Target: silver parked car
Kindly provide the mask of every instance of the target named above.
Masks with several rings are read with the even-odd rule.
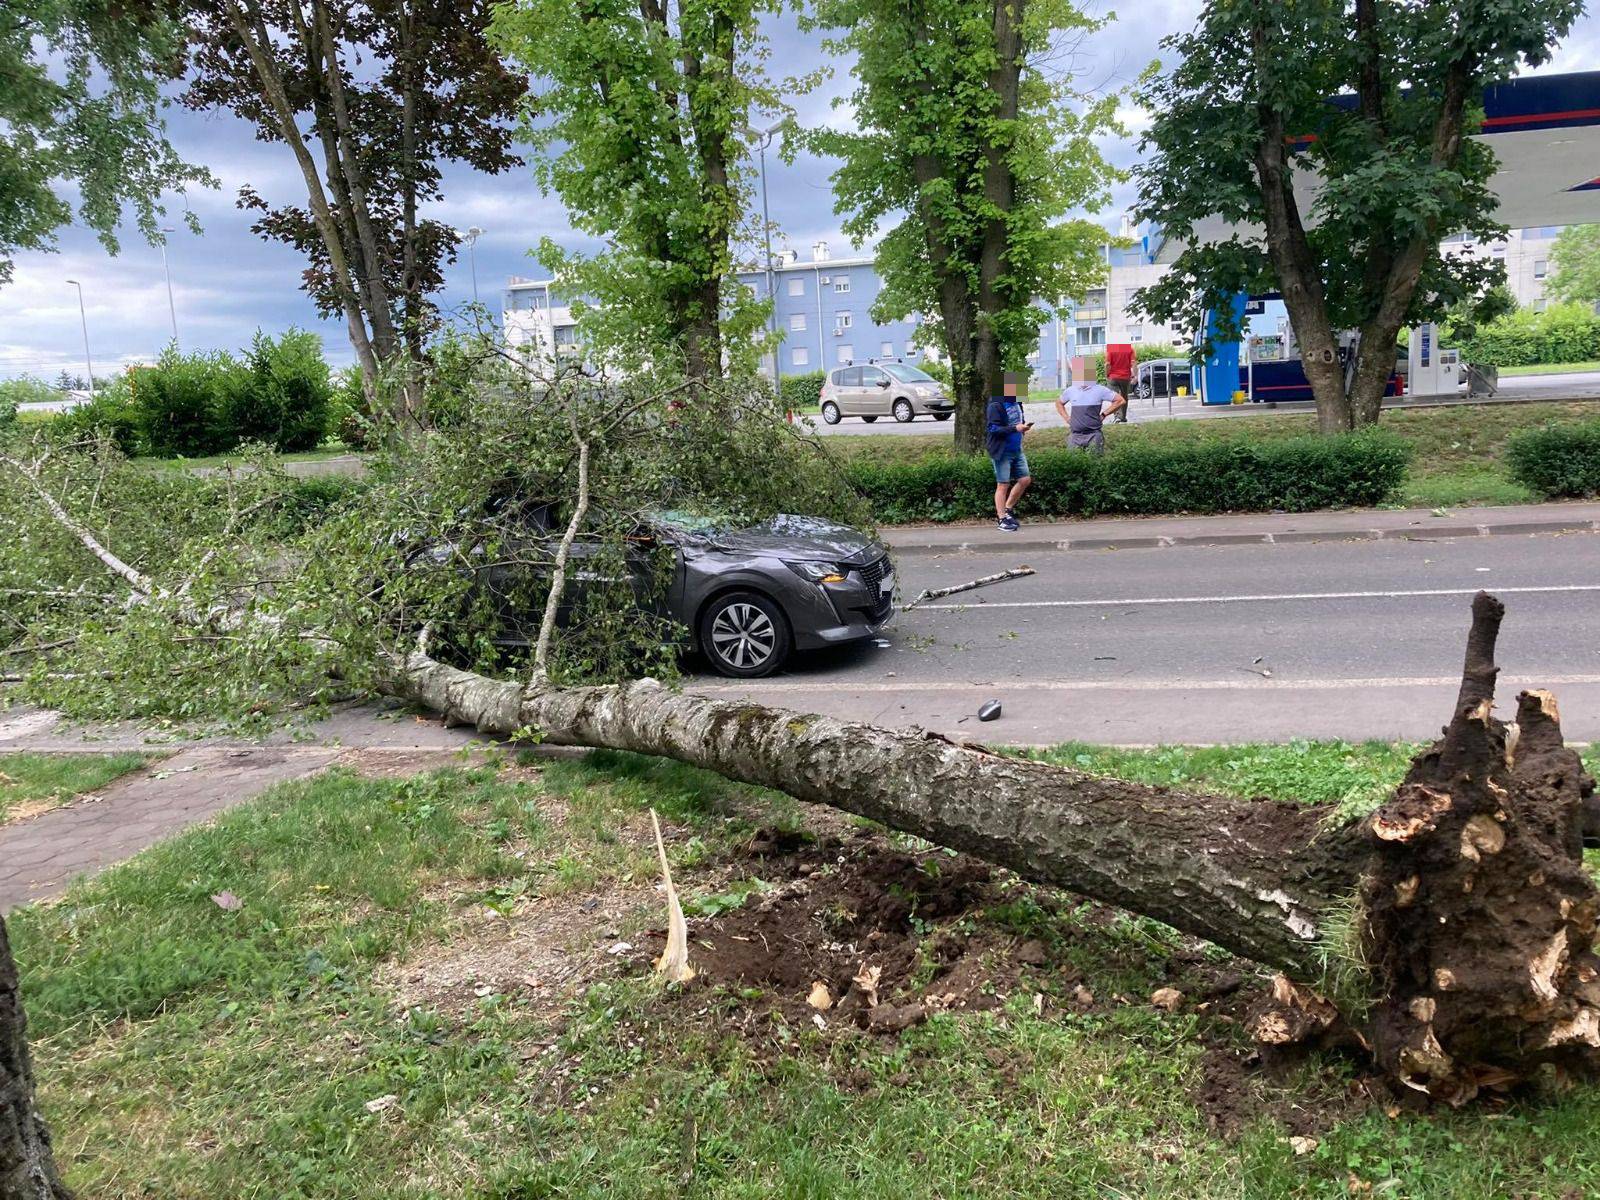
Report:
[[[893,416],[896,421],[906,423],[925,413],[941,421],[950,419],[955,407],[943,384],[922,370],[904,363],[886,362],[836,368],[828,374],[820,395],[822,418],[829,425],[838,424],[844,416],[855,416],[870,424],[882,416]]]

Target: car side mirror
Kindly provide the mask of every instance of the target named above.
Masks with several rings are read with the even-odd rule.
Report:
[[[889,388],[891,382],[887,379],[883,379],[879,381],[878,386],[883,389]]]

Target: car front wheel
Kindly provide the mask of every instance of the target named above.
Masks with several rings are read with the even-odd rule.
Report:
[[[713,668],[721,675],[738,678],[754,678],[769,675],[781,667],[789,655],[791,643],[789,623],[779,607],[767,597],[754,592],[735,592],[718,598],[703,612],[700,622],[700,641],[702,649]]]
[[[914,411],[910,402],[904,398],[895,400],[892,409],[895,421],[902,423],[911,422],[914,418]]]
[[[825,423],[832,425],[836,425],[840,422],[841,414],[838,406],[829,400],[821,405],[821,414]]]

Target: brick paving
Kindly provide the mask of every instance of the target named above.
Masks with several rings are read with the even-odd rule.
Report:
[[[336,747],[259,747],[203,746],[182,751],[107,787],[96,801],[82,801],[0,829],[0,913],[60,894],[74,878],[128,858],[156,842],[252,798],[274,784],[320,771],[346,752]]]

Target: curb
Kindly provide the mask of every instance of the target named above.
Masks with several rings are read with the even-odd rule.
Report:
[[[1468,525],[1445,525],[1397,529],[1297,530],[1280,532],[1171,535],[1131,535],[1124,537],[1093,537],[1058,539],[976,538],[970,541],[940,544],[926,543],[897,544],[891,534],[886,540],[891,550],[898,556],[930,556],[1020,551],[1027,552],[1153,549],[1159,548],[1250,545],[1299,544],[1319,542],[1428,541],[1457,538],[1600,532],[1600,520],[1550,520]]]

